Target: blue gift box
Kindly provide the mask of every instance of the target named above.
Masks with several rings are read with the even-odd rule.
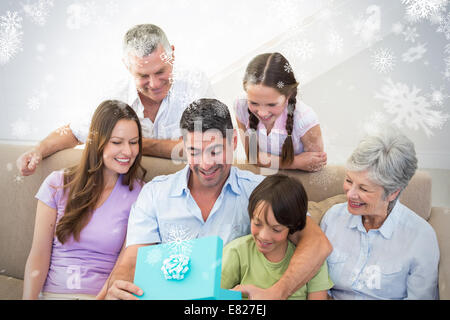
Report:
[[[146,300],[241,300],[241,293],[237,291],[228,290],[220,288],[221,278],[223,241],[218,235],[190,240],[187,240],[143,247],[138,249],[135,273],[134,283],[141,288],[145,293],[138,298]],[[182,276],[175,276],[183,279],[166,279],[168,269],[186,271]],[[181,254],[185,257],[189,257],[188,265],[184,259],[176,259]],[[174,266],[177,262],[181,263],[175,268]],[[166,273],[162,270],[163,264],[165,267]]]

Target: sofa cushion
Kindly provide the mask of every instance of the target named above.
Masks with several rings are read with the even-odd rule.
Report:
[[[441,300],[450,300],[450,235],[449,231],[450,221],[450,208],[433,207],[429,221],[429,222],[435,231],[439,245],[440,254],[439,269],[439,292]]]
[[[17,279],[12,277],[1,275],[0,276],[0,295],[1,299],[8,300],[18,300],[22,299],[23,284],[23,280]]]
[[[320,224],[320,222],[324,214],[334,205],[340,203],[346,202],[347,198],[345,194],[340,194],[335,196],[331,197],[319,202],[309,201],[308,202],[308,211],[311,215],[311,218],[318,224]]]

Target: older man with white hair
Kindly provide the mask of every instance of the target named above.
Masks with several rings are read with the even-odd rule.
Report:
[[[174,64],[174,46],[170,44],[163,30],[156,25],[148,24],[140,24],[127,31],[124,37],[123,50],[123,61],[131,77],[122,82],[117,91],[104,98],[121,100],[131,106],[137,114],[142,125],[143,137],[143,155],[171,158],[173,149],[181,140],[181,133],[179,129],[179,121],[184,110],[192,101],[206,97],[214,98],[209,80],[200,70],[184,69]],[[57,130],[53,132],[32,149],[21,155],[17,160],[17,166],[23,176],[32,175],[42,159],[60,150],[74,147],[79,144],[85,143],[88,135],[90,120],[90,116],[86,116],[80,119],[75,119],[62,130]]]

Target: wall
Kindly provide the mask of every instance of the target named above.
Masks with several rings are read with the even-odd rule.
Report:
[[[149,22],[162,26],[175,47],[176,63],[198,66],[210,76],[219,99],[231,106],[235,97],[242,93],[241,82],[245,67],[252,57],[262,52],[279,51],[288,58],[299,81],[301,98],[319,114],[330,163],[343,163],[363,133],[373,129],[377,123],[394,123],[415,142],[421,168],[450,169],[450,137],[448,92],[450,83],[450,6],[447,0],[417,1],[322,0],[318,1],[279,0],[213,1],[122,1],[28,0],[27,2],[5,1],[0,2],[0,104],[5,112],[0,119],[0,139],[17,142],[34,142],[43,138],[52,130],[96,106],[96,101],[111,90],[113,81],[127,73],[121,62],[121,39],[126,30],[135,24]]]

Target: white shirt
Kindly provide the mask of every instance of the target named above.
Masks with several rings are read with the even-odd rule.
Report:
[[[165,139],[177,139],[181,137],[181,132],[179,125],[182,113],[191,102],[201,98],[213,98],[215,97],[209,80],[204,73],[198,70],[188,69],[174,65],[174,80],[168,94],[162,101],[154,122],[149,119],[144,117],[144,107],[139,97],[133,78],[130,76],[126,79],[122,79],[114,89],[105,99],[114,99],[122,101],[128,104],[136,113],[140,121],[144,138]],[[91,119],[95,109],[90,112],[90,113],[70,123],[70,127],[72,132],[79,141],[84,143],[88,135]]]

